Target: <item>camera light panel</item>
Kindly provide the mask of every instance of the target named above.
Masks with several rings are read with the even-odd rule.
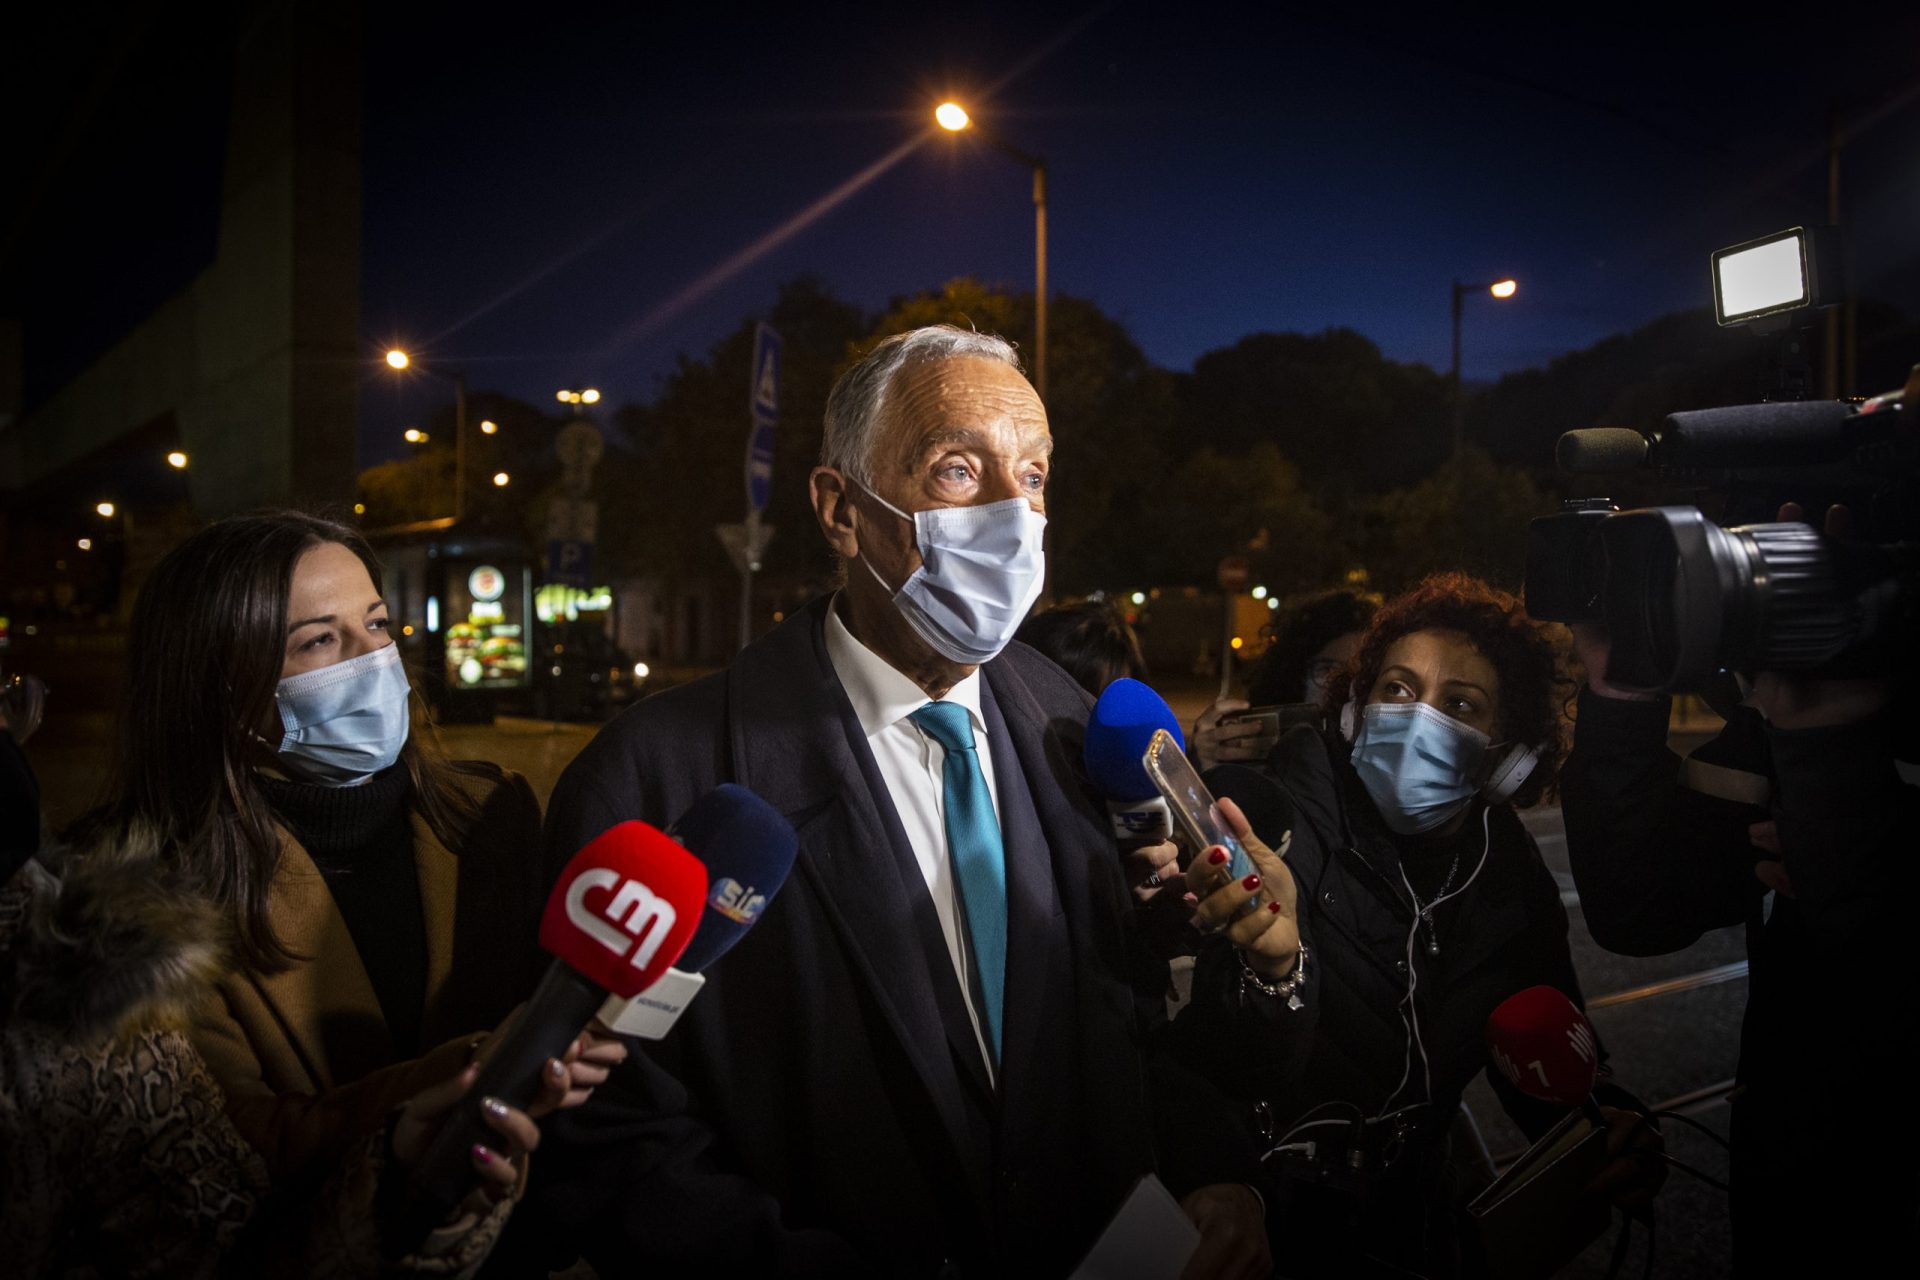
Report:
[[[1716,318],[1720,326],[1732,325],[1807,306],[1814,302],[1806,231],[1801,227],[1715,252],[1712,257]]]

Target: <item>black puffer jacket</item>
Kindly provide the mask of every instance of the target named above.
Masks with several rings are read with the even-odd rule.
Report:
[[[1459,833],[1450,839],[1407,838],[1388,832],[1348,760],[1345,742],[1302,727],[1284,737],[1268,763],[1296,806],[1289,863],[1298,887],[1300,928],[1311,956],[1297,1011],[1280,999],[1240,990],[1240,961],[1224,941],[1206,945],[1197,961],[1192,1001],[1174,1027],[1182,1048],[1253,1110],[1264,1103],[1276,1139],[1307,1117],[1371,1116],[1426,1102],[1405,1117],[1413,1126],[1390,1165],[1383,1150],[1365,1157],[1377,1169],[1366,1204],[1278,1175],[1275,1254],[1289,1274],[1364,1274],[1367,1253],[1430,1275],[1456,1271],[1455,1210],[1472,1188],[1450,1172],[1448,1132],[1464,1089],[1484,1069],[1515,1122],[1536,1137],[1558,1118],[1558,1111],[1520,1095],[1490,1063],[1483,1036],[1487,1017],[1504,999],[1532,985],[1552,985],[1580,1003],[1559,889],[1514,810],[1475,804]],[[1408,952],[1414,917],[1401,866],[1423,902],[1436,895],[1458,852],[1457,895],[1441,903]],[[1348,1139],[1342,1125],[1318,1125],[1295,1136],[1339,1153]],[[1401,1011],[1412,977],[1420,1043],[1412,1046]],[[1258,832],[1276,845],[1281,831]],[[1358,1212],[1359,1231],[1342,1224]]]

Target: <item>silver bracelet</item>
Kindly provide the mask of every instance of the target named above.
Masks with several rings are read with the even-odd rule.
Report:
[[[1240,990],[1243,1000],[1250,988],[1268,997],[1285,997],[1289,1010],[1299,1010],[1305,1006],[1297,993],[1305,980],[1308,957],[1308,949],[1303,940],[1299,946],[1294,967],[1286,978],[1276,981],[1266,980],[1253,970],[1248,962],[1244,951],[1238,951],[1241,969]]]

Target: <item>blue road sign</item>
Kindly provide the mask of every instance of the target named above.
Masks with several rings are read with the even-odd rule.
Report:
[[[549,540],[548,546],[547,578],[549,582],[585,589],[591,586],[592,560],[592,543],[572,540]]]
[[[770,497],[774,449],[774,432],[777,419],[783,341],[777,331],[763,322],[756,327],[749,399],[751,424],[746,461],[747,494],[750,508],[764,511]]]

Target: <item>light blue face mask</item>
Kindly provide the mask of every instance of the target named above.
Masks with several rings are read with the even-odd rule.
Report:
[[[1434,830],[1462,811],[1480,789],[1479,770],[1490,743],[1488,736],[1423,703],[1373,704],[1364,707],[1350,760],[1388,828],[1398,834],[1409,835]]]
[[[914,525],[922,564],[896,592],[862,556],[874,578],[892,594],[895,606],[924,642],[951,662],[977,666],[997,656],[1009,642],[1042,591],[1045,572],[1043,537],[1046,519],[1020,497],[984,505],[924,510],[908,514],[867,489],[877,502]]]
[[[391,644],[355,658],[281,680],[275,698],[285,733],[277,749],[300,777],[329,786],[354,786],[397,761],[409,732],[409,687],[397,644]]]

